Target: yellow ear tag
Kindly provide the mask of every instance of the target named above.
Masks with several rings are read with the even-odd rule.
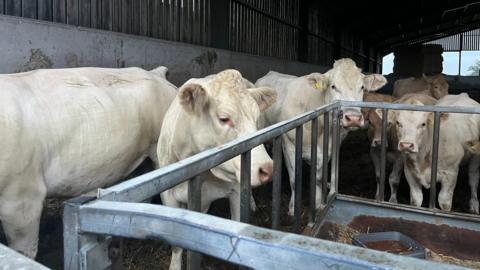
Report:
[[[321,90],[321,84],[317,82],[315,83],[315,87],[317,90]]]

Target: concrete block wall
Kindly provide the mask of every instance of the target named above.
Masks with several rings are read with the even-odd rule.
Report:
[[[296,75],[302,75],[314,72],[325,72],[329,68],[309,64],[267,57],[263,57],[193,45],[105,31],[8,16],[0,15],[0,32],[3,36],[0,40],[0,48],[2,52],[0,60],[0,73],[9,73],[25,71],[40,68],[58,68],[87,66],[106,67],[122,67],[137,66],[149,69],[162,65],[169,68],[168,80],[178,86],[193,77],[202,77],[229,68],[234,68],[240,70],[244,76],[253,82],[271,70]]]

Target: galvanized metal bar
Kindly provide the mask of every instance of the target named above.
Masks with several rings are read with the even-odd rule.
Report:
[[[294,193],[295,191],[295,195],[294,202],[295,200],[294,211],[294,221],[293,232],[300,233],[301,227],[302,205],[302,186],[303,178],[302,173],[303,158],[302,160],[303,148],[303,127],[301,126],[296,128],[295,143],[295,188]]]
[[[323,149],[322,163],[323,161],[322,168],[322,197],[323,203],[326,203],[327,196],[328,190],[327,191],[329,176],[328,172],[329,167],[328,163],[329,163],[329,146],[330,124],[330,112],[326,112],[328,113],[324,113],[323,118],[324,116],[323,123],[324,126],[323,131],[323,143],[322,145]]]
[[[438,153],[439,140],[440,120],[441,113],[439,112],[435,112],[434,115],[433,141],[432,146],[431,173],[430,196],[429,208],[434,209],[436,205],[436,199],[437,195],[436,193],[437,175]]]
[[[311,154],[310,163],[310,177],[309,200],[309,222],[311,223],[315,222],[316,210],[316,183],[317,161],[317,155],[318,133],[318,118],[316,118],[311,121],[311,151],[310,156]]]
[[[338,192],[337,186],[338,178],[338,164],[339,150],[338,152],[339,147],[336,146],[340,144],[340,123],[339,119],[342,112],[338,109],[334,109],[333,112],[333,121],[332,148],[332,154],[331,158],[332,162],[331,167],[331,173],[330,190],[329,194],[336,193]]]
[[[386,178],[386,160],[387,138],[387,131],[388,113],[388,109],[384,109],[383,111],[382,109],[382,123],[381,144],[381,161],[380,170],[379,189],[378,198],[375,198],[379,201],[384,201],[385,184]]]
[[[6,270],[13,270],[17,269],[28,270],[50,270],[50,269],[19,253],[7,247],[0,243],[0,251],[1,265],[1,269]]]
[[[245,137],[236,139],[224,145],[207,150],[178,162],[121,183],[106,189],[100,189],[99,194],[99,199],[105,200],[122,201],[142,201],[156,195],[165,190],[169,189],[190,178],[198,174],[216,166],[242,153],[283,134],[292,129],[302,125],[307,122],[332,109],[338,107],[338,102],[326,105],[288,120],[275,124]]]
[[[189,180],[188,185],[188,209],[192,211],[200,212],[202,211],[201,207],[202,185],[202,181],[200,176],[197,176]],[[187,251],[187,270],[197,270],[201,268],[202,255],[199,253],[191,251]]]
[[[438,112],[459,113],[476,114],[480,114],[480,108],[476,107],[455,107],[427,105],[415,105],[395,103],[389,103],[369,102],[351,101],[347,101],[341,100],[343,101],[338,101],[341,107],[350,107],[373,108],[380,108],[392,110],[406,110],[415,111]]]
[[[282,169],[283,161],[282,142],[282,138],[279,136],[274,139],[273,144],[273,155],[274,165],[273,175],[272,198],[272,229],[278,229],[280,224],[281,194]]]
[[[79,230],[85,233],[107,234],[138,239],[158,239],[166,241],[172,245],[199,252],[230,262],[260,270],[293,269],[321,269],[325,268],[346,269],[446,269],[455,269],[455,266],[436,263],[352,246],[314,238],[257,227],[179,208],[171,208],[160,205],[137,203],[114,202],[98,200],[92,203],[80,207]]]
[[[249,150],[241,155],[241,181],[240,186],[241,184],[240,199],[240,221],[245,223],[249,223],[250,214],[251,192],[251,151]]]

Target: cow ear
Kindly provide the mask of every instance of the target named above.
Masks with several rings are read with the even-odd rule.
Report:
[[[179,92],[180,103],[185,110],[186,111],[191,114],[200,114],[205,111],[208,106],[208,96],[207,92],[200,84],[192,83],[185,84],[187,85],[182,86]]]
[[[395,120],[395,112],[391,110],[389,110],[387,116],[387,122],[390,126]],[[377,108],[373,110],[375,111],[375,112],[380,119],[383,119],[383,109]]]
[[[248,89],[248,90],[250,94],[254,99],[257,103],[261,111],[265,110],[269,107],[276,102],[277,96],[277,91],[270,87],[260,87],[258,88],[254,88]]]
[[[322,74],[318,73],[313,73],[306,76],[308,83],[311,87],[317,90],[323,91],[324,90],[328,87],[328,77]]]
[[[429,126],[430,124],[433,128],[434,120],[434,114],[435,113],[431,112],[428,115],[428,119],[427,119]],[[449,117],[449,113],[443,112],[441,112],[440,115],[440,122],[447,120]]]
[[[387,82],[387,80],[383,75],[377,74],[373,74],[369,75],[366,75],[363,80],[364,85],[364,89],[365,89],[368,91],[375,91],[379,89],[384,86]]]

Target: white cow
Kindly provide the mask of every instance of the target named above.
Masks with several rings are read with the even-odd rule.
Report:
[[[261,126],[271,125],[337,100],[361,101],[363,97],[363,90],[374,91],[385,85],[386,81],[385,77],[379,74],[363,75],[352,59],[342,59],[335,61],[333,68],[324,74],[314,73],[300,77],[282,74],[275,72],[270,72],[255,83],[256,86],[272,86],[278,91],[278,101],[262,115]],[[295,143],[295,131],[293,130],[282,136],[283,151],[290,180],[292,192],[288,215],[294,215],[294,193]],[[345,128],[357,128],[363,125],[364,120],[359,108],[344,108],[342,123]],[[320,207],[322,198],[321,190],[322,164],[322,144],[318,143],[316,199],[316,207]],[[310,162],[311,137],[311,125],[307,124],[303,126],[303,159]],[[319,117],[318,142],[323,142],[323,117]]]
[[[478,155],[472,155],[463,148],[466,143],[473,140],[478,140],[480,131],[480,116],[476,114],[450,114],[442,113],[439,138],[437,181],[441,183],[441,189],[437,199],[442,210],[451,211],[453,194],[456,184],[459,166],[462,161],[469,161],[469,183],[471,188],[470,211],[478,214],[479,206],[477,195],[480,159]],[[433,142],[433,113],[409,111],[389,111],[388,121],[395,125],[398,138],[398,150],[402,152],[402,157],[404,161],[404,172],[410,188],[410,199],[412,205],[421,206],[423,200],[422,187],[430,188],[431,182],[431,154]],[[435,104],[439,106],[451,106],[478,107],[480,104],[473,100],[464,93],[459,95],[449,95],[442,98]],[[414,95],[403,102],[408,104],[423,105]]]
[[[234,139],[256,131],[256,122],[261,112],[276,101],[276,92],[268,87],[251,88],[247,90],[247,85],[238,71],[234,70],[225,70],[213,76],[201,79],[190,79],[181,87],[177,96],[166,114],[159,139],[157,152],[160,166],[165,166],[210,148],[221,145]],[[240,214],[239,196],[240,164],[240,157],[236,157],[202,174],[202,211],[206,212],[213,201],[220,198],[229,198],[232,219],[239,220]],[[251,151],[251,186],[255,187],[270,181],[273,169],[273,162],[266,152],[264,146],[260,145]],[[161,194],[162,202],[166,205],[174,207],[185,207],[188,200],[188,183],[185,182]],[[181,261],[182,249],[176,247],[172,248],[172,257],[170,269],[181,269]]]
[[[449,86],[442,73],[432,76],[427,76],[423,75],[421,78],[417,78],[413,77],[402,79],[395,81],[394,85],[393,96],[399,98],[407,94],[412,93],[419,93],[432,96],[437,99],[449,94],[448,93]]]
[[[164,114],[176,94],[176,88],[167,81],[164,76],[166,68],[161,67],[152,71],[135,68],[113,69],[87,68],[37,70],[24,73],[0,75],[0,125],[3,136],[0,143],[0,218],[10,247],[11,247],[34,259],[37,253],[39,224],[44,198],[49,197],[72,197],[111,184],[127,176],[148,156],[156,161],[155,150]]]

